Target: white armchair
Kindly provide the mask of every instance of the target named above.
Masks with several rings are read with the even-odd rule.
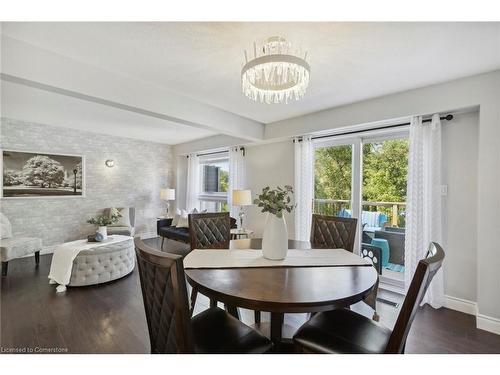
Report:
[[[2,265],[2,275],[3,277],[7,275],[8,267],[8,262],[11,260],[34,254],[35,258],[36,268],[39,264],[39,255],[42,248],[42,241],[40,238],[22,237],[12,237],[11,223],[3,213],[0,213],[0,258]]]

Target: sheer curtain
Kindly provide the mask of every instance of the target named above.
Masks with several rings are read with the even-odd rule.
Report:
[[[310,237],[313,191],[313,155],[314,149],[310,135],[294,139],[295,157],[295,180],[294,193],[296,206],[295,209],[295,236],[296,240],[309,241]]]
[[[187,187],[186,190],[186,211],[191,212],[194,208],[199,209],[199,197],[198,199],[200,183],[199,157],[195,153],[188,155]]]
[[[229,151],[229,182],[228,201],[230,212],[230,216],[236,218],[238,217],[239,207],[232,207],[232,190],[241,190],[246,188],[246,181],[245,158],[245,151],[243,147],[238,146],[236,147],[231,147]]]
[[[419,260],[425,257],[430,241],[441,243],[442,239],[442,231],[441,162],[441,124],[439,114],[434,114],[430,124],[422,124],[422,117],[414,117],[410,124],[410,138],[407,192],[406,230],[405,249],[405,287],[407,291],[414,274]],[[428,303],[435,308],[442,307],[444,302],[444,289],[442,269],[440,269],[429,287],[423,302]]]

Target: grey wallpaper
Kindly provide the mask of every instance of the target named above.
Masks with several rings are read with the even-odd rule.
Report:
[[[81,238],[95,231],[94,226],[85,223],[88,218],[99,213],[106,207],[117,207],[132,206],[136,207],[136,233],[144,237],[154,236],[156,232],[156,217],[162,213],[163,206],[160,200],[160,187],[173,186],[174,180],[173,172],[174,160],[171,146],[114,136],[110,136],[65,128],[26,122],[3,118],[0,122],[0,148],[9,150],[84,155],[85,165],[85,197],[26,198],[4,199],[0,200],[0,210],[10,219],[13,229],[13,235],[41,237],[44,245],[49,247],[56,244]],[[113,168],[105,167],[106,159],[112,159],[115,163]]]

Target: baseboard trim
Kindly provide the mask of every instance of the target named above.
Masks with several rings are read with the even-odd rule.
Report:
[[[480,314],[477,314],[476,319],[476,327],[479,329],[483,330],[500,335],[500,319],[495,318]]]
[[[463,299],[451,296],[445,295],[445,303],[444,307],[457,311],[471,315],[476,316],[476,328],[500,335],[500,319],[484,315],[479,313],[478,310],[477,303],[476,302]]]
[[[471,315],[477,316],[477,304],[476,302],[451,296],[445,295],[445,303],[444,307]]]

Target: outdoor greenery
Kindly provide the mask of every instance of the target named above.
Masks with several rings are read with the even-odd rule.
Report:
[[[228,192],[229,190],[229,172],[224,170],[221,168],[219,171],[219,177],[220,191],[223,192]]]
[[[293,193],[293,188],[286,184],[283,188],[278,186],[276,189],[272,189],[268,186],[263,189],[261,194],[254,200],[254,204],[263,209],[261,212],[268,212],[280,218],[283,216],[283,211],[291,212],[294,206],[291,202],[291,196]]]
[[[406,202],[406,188],[409,144],[406,139],[397,139],[380,142],[366,143],[363,147],[363,200],[374,202]],[[351,200],[352,156],[352,145],[347,145],[319,148],[315,152],[315,199]],[[350,208],[348,203],[321,208],[321,213],[330,214],[336,214],[343,208]],[[390,214],[390,207],[364,206],[363,210],[375,210]]]
[[[91,218],[87,220],[87,223],[92,224],[99,226],[107,226],[113,224],[117,222],[121,216],[122,215],[118,212],[111,214],[110,216],[106,215],[101,215]]]

